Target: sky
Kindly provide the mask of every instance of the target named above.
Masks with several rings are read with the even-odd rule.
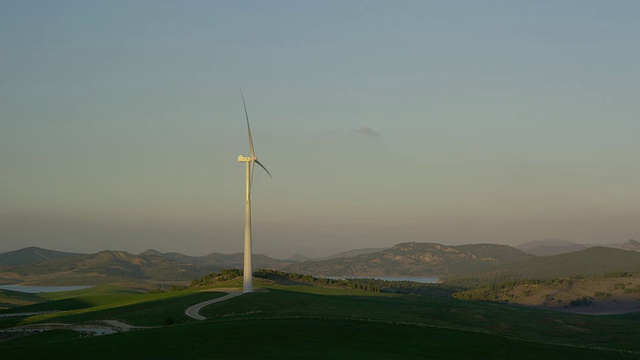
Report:
[[[634,1],[116,1],[2,1],[0,9],[0,252],[35,246],[65,251],[92,252],[108,249],[137,253],[150,248],[194,255],[242,252],[244,228],[244,164],[236,162],[239,154],[248,155],[248,141],[240,90],[246,99],[256,154],[274,177],[256,169],[252,191],[254,252],[284,259],[295,254],[322,256],[349,249],[386,247],[406,241],[434,242],[451,245],[485,242],[512,245],[543,239],[560,239],[589,244],[620,243],[640,236],[640,103],[640,2]]]

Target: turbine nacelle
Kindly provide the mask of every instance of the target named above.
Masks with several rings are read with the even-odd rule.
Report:
[[[248,162],[257,161],[257,157],[246,157],[243,155],[239,155],[238,158],[238,162]]]

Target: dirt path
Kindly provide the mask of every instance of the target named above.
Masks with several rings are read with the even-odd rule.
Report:
[[[194,305],[185,310],[185,314],[190,317],[197,320],[205,320],[206,318],[200,315],[199,312],[202,308],[208,305],[219,302],[227,300],[238,296],[243,294],[239,291],[230,291],[229,294],[222,297],[202,302]]]
[[[0,330],[0,332],[13,332],[36,331],[44,331],[58,329],[74,330],[80,332],[89,332],[98,335],[112,334],[118,332],[125,332],[133,330],[146,329],[154,328],[154,326],[135,326],[116,320],[100,320],[93,323],[95,324],[79,324],[57,323],[45,323],[24,325]],[[104,325],[99,325],[101,323]]]
[[[102,320],[102,322],[107,324],[111,327],[115,329],[120,332],[124,332],[136,329],[155,328],[150,326],[146,327],[133,326],[117,320]]]
[[[119,331],[111,326],[92,325],[88,324],[84,325],[78,325],[62,323],[43,323],[37,324],[25,325],[7,329],[0,330],[0,331],[5,332],[23,333],[26,332],[38,332],[52,330],[71,330],[79,332],[87,332],[96,335],[106,335],[115,333]]]

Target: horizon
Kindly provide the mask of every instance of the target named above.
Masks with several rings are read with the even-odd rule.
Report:
[[[196,257],[201,256],[207,256],[216,253],[224,255],[233,255],[242,254],[242,252],[236,252],[228,253],[216,251],[195,254],[191,253],[183,252],[177,250],[161,251],[156,249],[150,248],[138,252],[134,252],[121,249],[101,249],[96,251],[86,252],[70,250],[65,250],[54,248],[49,248],[32,245],[28,245],[17,248],[8,250],[0,249],[0,254],[31,248],[32,247],[49,250],[82,254],[87,255],[93,254],[104,251],[123,251],[135,255],[139,255],[148,251],[156,251],[163,254],[170,253],[179,253],[184,255]],[[368,249],[375,249],[384,250],[403,243],[401,242],[388,247],[374,248],[355,248],[323,254],[315,256],[307,254],[297,253],[293,253],[289,255],[282,255],[263,253],[258,253],[254,252],[253,255],[264,255],[274,259],[283,260],[287,260],[293,257],[302,255],[312,260],[321,260],[322,258],[331,257],[346,252]],[[617,248],[630,241],[637,241],[634,239],[628,239],[627,241],[618,243],[578,243],[557,239],[546,239],[544,240],[537,240],[515,245],[516,246],[508,245],[517,249],[521,246],[535,243],[559,241],[560,242],[568,242],[573,244],[585,246],[586,248],[595,247],[608,247]],[[475,243],[449,244],[429,242],[414,242],[417,243],[431,243],[446,246],[478,245],[485,244],[492,244],[494,243]],[[506,244],[493,244],[495,245],[504,245]]]
[[[274,179],[256,171],[252,190],[254,253],[326,256],[351,249],[388,247],[403,242],[522,244],[534,240],[559,239],[588,244],[616,244],[640,237],[640,175],[639,110],[635,94],[640,93],[640,2],[607,3],[594,1],[517,3],[460,1],[452,3],[414,1],[353,3],[276,1],[159,3],[151,1],[129,2],[119,0],[106,3],[66,2],[13,2],[0,4],[0,40],[3,44],[0,119],[0,168],[4,177],[0,192],[0,249],[20,249],[26,245],[89,253],[109,248],[138,253],[146,249],[187,254],[237,253],[243,250],[244,167],[235,160],[247,152],[246,127],[240,92],[243,88],[256,151]]]

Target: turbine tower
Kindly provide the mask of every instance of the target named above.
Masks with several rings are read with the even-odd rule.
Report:
[[[248,293],[253,291],[252,262],[251,220],[251,190],[254,168],[254,163],[256,163],[265,170],[271,178],[271,175],[264,165],[258,161],[258,159],[255,155],[251,132],[249,122],[248,114],[244,98],[242,92],[241,93],[247,124],[249,145],[250,149],[250,156],[246,157],[242,155],[238,155],[238,162],[244,162],[246,165],[246,186],[245,209],[245,225],[244,248],[244,260],[243,283],[243,293]]]

